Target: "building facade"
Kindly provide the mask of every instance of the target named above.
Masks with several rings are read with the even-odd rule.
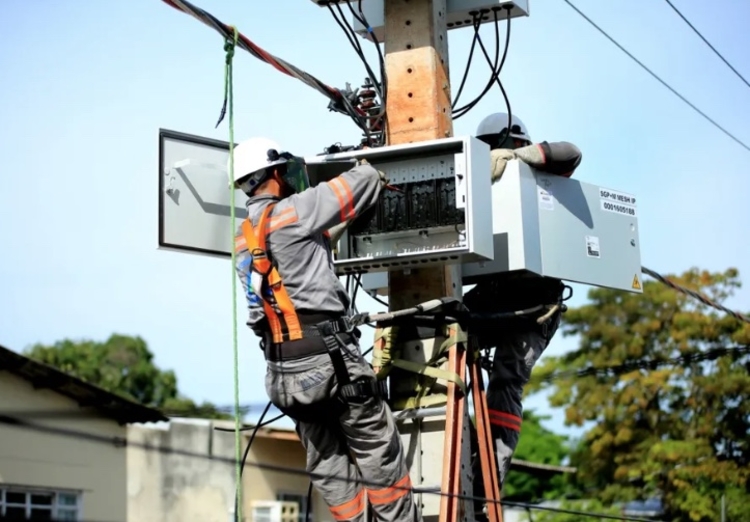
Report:
[[[37,362],[0,346],[0,517],[16,520],[93,520],[105,522],[127,521],[127,453],[124,445],[127,435],[126,424],[133,422],[147,422],[167,420],[160,412],[124,399],[46,365]]]
[[[130,426],[128,437],[128,522],[234,522],[235,485],[236,481],[234,423],[226,421],[172,418],[169,423]],[[250,522],[304,522],[309,481],[305,471],[305,451],[293,430],[261,428],[255,436],[243,471],[242,520]],[[332,519],[326,505],[313,490],[310,509],[310,522],[326,522]],[[243,453],[252,431],[243,431],[242,443]]]

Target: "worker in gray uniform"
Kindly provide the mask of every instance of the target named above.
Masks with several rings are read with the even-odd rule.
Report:
[[[273,405],[293,419],[307,454],[307,470],[335,520],[364,522],[365,504],[369,503],[376,519],[388,522],[416,522],[421,520],[414,501],[404,450],[391,411],[383,398],[372,367],[363,359],[358,342],[360,332],[349,323],[350,298],[334,271],[331,245],[349,222],[374,205],[387,182],[383,173],[364,162],[326,182],[310,188],[304,160],[284,151],[271,139],[256,137],[238,144],[234,153],[234,185],[247,195],[247,216],[235,238],[236,270],[248,301],[248,326],[259,336],[267,363],[265,387]]]
[[[535,276],[519,276],[511,274],[492,274],[479,281],[475,287],[464,296],[464,304],[474,313],[504,313],[530,309],[544,305],[555,307],[551,310],[546,308],[529,315],[520,315],[500,322],[489,321],[472,326],[472,332],[478,335],[480,346],[484,349],[495,348],[486,395],[492,434],[495,443],[500,487],[504,482],[521,430],[523,410],[522,404],[523,388],[529,380],[533,367],[544,351],[558,328],[561,314],[564,309],[562,302],[566,286],[558,279]],[[580,164],[583,155],[576,146],[567,142],[549,142],[533,143],[523,122],[513,114],[510,122],[506,113],[499,112],[487,116],[478,126],[476,137],[491,146],[491,175],[493,184],[501,178],[508,161],[516,159],[524,162],[539,171],[569,177]],[[475,483],[476,491],[481,491],[481,473],[478,473],[479,483]]]

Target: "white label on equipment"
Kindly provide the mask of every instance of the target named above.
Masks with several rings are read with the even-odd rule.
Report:
[[[601,209],[606,211],[615,213],[631,217],[637,217],[637,212],[635,206],[625,204],[617,203],[602,199],[601,202]]]
[[[539,207],[548,210],[554,210],[554,199],[552,193],[538,186],[538,195]]]
[[[608,202],[623,204],[635,207],[636,205],[636,198],[629,194],[621,192],[611,190],[599,187],[600,197],[601,201],[610,201]]]
[[[595,236],[585,236],[586,244],[587,257],[597,258],[601,257],[600,251],[599,238]]]

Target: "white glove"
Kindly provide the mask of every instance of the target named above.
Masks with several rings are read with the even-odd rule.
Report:
[[[496,149],[491,151],[491,181],[494,183],[501,179],[508,161],[514,159],[519,159],[515,151],[511,149]]]

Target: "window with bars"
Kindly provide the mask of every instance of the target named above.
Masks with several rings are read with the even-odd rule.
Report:
[[[299,509],[298,518],[299,522],[306,522],[305,516],[308,503],[308,498],[306,494],[290,493],[277,493],[277,501],[297,502]],[[312,508],[312,502],[310,502],[310,507],[309,522],[314,522],[314,518]]]
[[[0,521],[7,522],[14,521],[80,521],[80,494],[75,492],[33,489],[27,489],[20,487],[8,487],[0,485]]]

